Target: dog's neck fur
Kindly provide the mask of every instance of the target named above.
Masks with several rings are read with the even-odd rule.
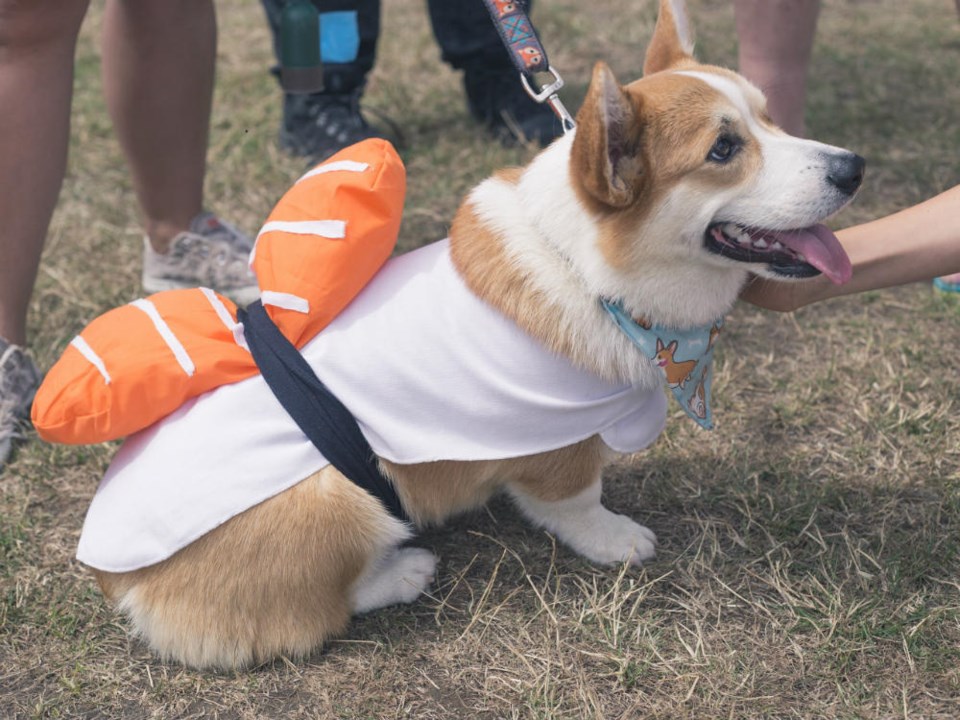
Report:
[[[649,264],[628,274],[616,271],[604,258],[598,244],[600,221],[580,201],[570,178],[569,162],[572,134],[553,143],[526,168],[503,172],[485,181],[472,191],[458,212],[451,230],[451,253],[457,269],[473,292],[516,322],[522,329],[581,366],[611,380],[662,384],[662,373],[630,344],[600,306],[599,298],[621,299],[627,312],[664,326],[687,327],[706,324],[730,311],[746,273],[702,263],[653,257]],[[668,213],[644,225],[652,232],[670,232]]]

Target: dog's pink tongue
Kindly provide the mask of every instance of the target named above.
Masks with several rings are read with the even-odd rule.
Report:
[[[807,228],[776,233],[776,237],[782,244],[803,255],[808,263],[819,270],[837,285],[845,283],[852,277],[852,267],[849,259],[836,236],[829,228],[821,223]]]

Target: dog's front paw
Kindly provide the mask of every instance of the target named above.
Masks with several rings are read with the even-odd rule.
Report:
[[[515,487],[510,489],[515,501],[527,517],[537,524],[552,532],[563,542],[581,555],[594,562],[604,564],[627,562],[633,565],[639,565],[655,556],[656,537],[653,532],[626,516],[612,512],[601,505],[601,485],[598,481],[579,494],[559,501],[543,501]]]
[[[600,507],[594,519],[575,543],[571,543],[578,552],[591,561],[604,564],[614,564],[626,562],[636,566],[655,557],[656,536],[652,531],[624,515],[615,513]]]

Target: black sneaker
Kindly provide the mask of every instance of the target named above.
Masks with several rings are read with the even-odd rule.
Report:
[[[561,135],[563,131],[561,123],[549,106],[536,103],[527,93],[521,83],[519,75],[511,66],[505,69],[494,69],[487,66],[465,68],[464,75],[464,85],[470,111],[475,118],[488,127],[498,139],[506,145],[522,142],[531,142],[545,146]]]
[[[295,94],[284,94],[283,124],[279,136],[280,147],[294,156],[307,157],[316,162],[326,159],[343,148],[369,138],[376,137],[385,138],[386,134],[368,123],[361,113],[359,104],[361,93],[356,91],[348,94],[336,94],[320,93],[303,95]]]

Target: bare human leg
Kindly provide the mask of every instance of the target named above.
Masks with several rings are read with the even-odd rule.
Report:
[[[59,193],[66,165],[73,80],[73,62],[77,35],[88,5],[87,0],[54,1],[48,0],[0,0],[0,215],[3,219],[0,235],[0,336],[17,345],[26,344],[26,316],[48,227]]]
[[[767,96],[769,113],[774,122],[792,135],[803,136],[805,131],[804,114],[809,64],[820,6],[819,0],[734,0],[737,33],[739,37],[739,68],[742,74],[759,87]]]
[[[175,234],[184,231],[201,210],[215,66],[216,40],[216,18],[212,0],[108,0],[103,29],[103,74],[107,104],[133,176],[134,188],[143,213],[144,228],[154,250],[165,252]]]

